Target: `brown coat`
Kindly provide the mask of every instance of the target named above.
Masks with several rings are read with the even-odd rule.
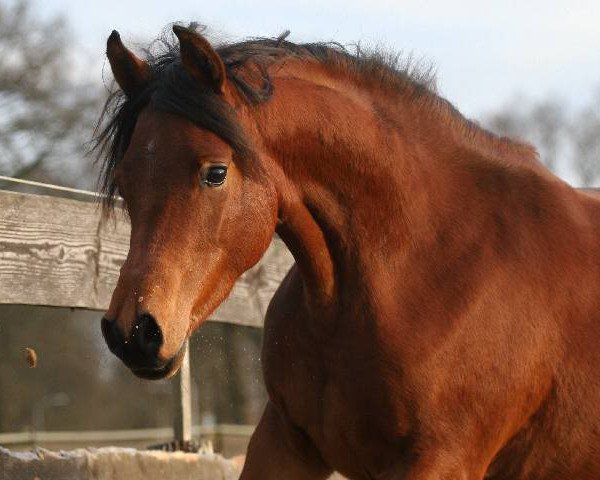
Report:
[[[138,116],[125,153],[115,159],[114,180],[126,201],[132,220],[132,245],[104,325],[109,344],[142,377],[174,374],[182,342],[226,296],[237,277],[259,259],[276,230],[297,260],[273,299],[265,321],[263,356],[264,374],[270,400],[249,449],[242,480],[323,480],[335,469],[352,479],[405,480],[551,480],[600,478],[600,200],[592,193],[574,190],[540,165],[531,147],[493,136],[466,120],[419,81],[381,61],[277,41],[253,61],[250,54],[241,68],[229,62],[233,46],[215,52],[202,36],[179,27],[182,68],[202,92],[208,90],[234,109],[240,132],[221,131],[202,116],[185,118],[185,106],[166,107],[152,76],[161,74],[126,50],[112,35],[108,52],[113,70],[131,105],[148,81],[156,90]],[[252,104],[244,100],[239,82],[256,86],[266,71],[273,93],[268,100]],[[133,330],[150,323],[160,334],[160,344],[139,340]],[[227,168],[227,180],[221,185],[209,182],[219,165]],[[123,339],[154,355],[150,360],[131,347],[113,344]]]

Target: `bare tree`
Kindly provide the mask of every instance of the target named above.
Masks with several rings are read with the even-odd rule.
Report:
[[[557,156],[562,138],[562,134],[567,125],[564,108],[559,101],[552,99],[548,99],[533,106],[529,116],[531,128],[531,136],[532,142],[536,145],[540,152],[540,157],[547,167],[552,170],[556,170],[557,164]]]
[[[527,140],[530,135],[530,126],[527,117],[526,111],[523,110],[523,99],[516,98],[505,106],[505,107],[486,116],[483,122],[490,130],[500,135],[516,139]]]
[[[516,98],[504,108],[488,116],[485,122],[490,129],[501,135],[527,141],[533,144],[539,150],[540,158],[548,168],[555,171],[557,166],[557,157],[563,139],[562,135],[567,125],[567,121],[564,108],[560,102],[554,99],[548,99],[532,105],[524,99]]]
[[[517,138],[527,141],[534,145],[540,154],[540,159],[552,170],[556,171],[559,165],[558,159],[562,158],[563,168],[569,169],[579,177],[578,186],[591,186],[600,181],[600,91],[591,104],[578,112],[569,112],[563,103],[553,97],[533,104],[518,98],[499,111],[487,116],[484,122],[492,131],[505,136]]]
[[[63,19],[40,20],[36,18],[28,0],[18,0],[9,3],[0,0],[0,173],[20,177],[35,176],[53,179],[59,178],[64,183],[81,183],[81,169],[86,140],[90,138],[102,93],[99,85],[93,86],[77,78],[73,71],[75,48]]]
[[[600,178],[600,89],[592,105],[588,108],[579,114],[570,130],[570,134],[573,144],[573,165],[578,175],[583,186],[590,186],[596,183]]]

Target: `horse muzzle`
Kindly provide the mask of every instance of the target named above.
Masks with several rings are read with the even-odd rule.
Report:
[[[160,356],[160,351],[163,344],[163,335],[160,327],[153,316],[148,313],[140,313],[137,318],[128,336],[121,330],[117,322],[103,317],[101,324],[103,336],[111,352],[117,356],[138,377],[150,380],[167,378],[173,375],[178,371],[185,353],[184,345],[173,357],[165,359]]]

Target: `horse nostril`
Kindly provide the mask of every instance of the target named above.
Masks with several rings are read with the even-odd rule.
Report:
[[[130,368],[155,368],[160,365],[159,352],[163,342],[162,332],[155,319],[152,315],[145,313],[137,316],[132,329],[127,337],[125,335],[119,327],[117,322],[108,320],[103,318],[101,324],[102,332],[110,351],[123,361]]]
[[[145,313],[138,316],[132,335],[133,340],[136,342],[142,354],[148,357],[158,357],[158,352],[163,342],[162,332],[155,319],[151,314]]]
[[[110,351],[116,355],[117,357],[122,358],[123,353],[124,337],[122,333],[119,329],[115,321],[110,321],[105,318],[102,318],[101,323],[101,328],[103,336],[108,347]]]

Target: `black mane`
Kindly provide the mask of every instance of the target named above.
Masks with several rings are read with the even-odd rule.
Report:
[[[108,98],[98,124],[94,145],[101,167],[99,186],[106,207],[111,207],[116,191],[114,170],[127,149],[139,114],[148,104],[160,110],[179,115],[220,137],[233,148],[236,155],[246,157],[252,155],[252,148],[232,108],[218,95],[210,91],[201,91],[182,66],[178,41],[172,33],[165,33],[144,50],[144,58],[150,66],[152,73],[152,82],[133,98],[129,98],[120,90],[113,92]],[[431,69],[423,71],[413,68],[411,60],[401,61],[400,56],[383,53],[379,51],[366,53],[357,46],[355,54],[336,43],[316,43],[296,44],[286,40],[289,31],[275,38],[262,38],[218,46],[216,50],[226,66],[228,80],[249,105],[265,102],[271,97],[274,88],[267,68],[282,59],[291,57],[312,59],[332,67],[343,68],[348,74],[374,81],[382,87],[401,88],[409,87],[417,95],[434,91],[434,81]],[[195,23],[188,28],[204,30]]]

